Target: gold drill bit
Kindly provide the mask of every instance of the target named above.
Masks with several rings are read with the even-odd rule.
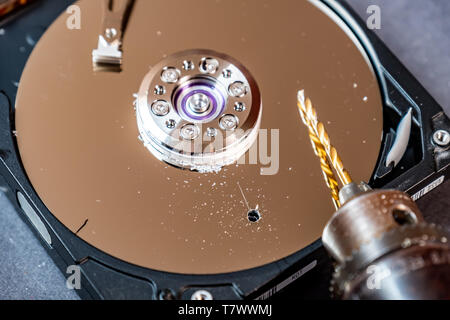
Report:
[[[305,113],[306,118],[307,118],[311,128],[315,133],[324,147],[329,158],[334,168],[337,173],[342,184],[345,185],[350,184],[352,181],[350,175],[345,168],[343,163],[337,151],[331,144],[330,138],[325,129],[324,125],[318,119],[317,112],[313,107],[310,99],[305,99],[304,91],[302,89],[298,94],[298,105],[301,110]]]
[[[337,181],[332,170],[331,165],[327,157],[326,151],[324,147],[320,141],[311,124],[299,101],[298,105],[301,117],[303,121],[308,128],[310,140],[312,144],[313,149],[316,155],[320,160],[320,164],[325,181],[330,190],[333,202],[337,210],[340,207],[338,182]]]

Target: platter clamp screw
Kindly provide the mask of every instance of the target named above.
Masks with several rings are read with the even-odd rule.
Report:
[[[200,71],[203,73],[208,74],[212,74],[216,73],[219,68],[220,65],[218,60],[213,58],[203,58],[200,64]]]
[[[232,131],[236,129],[238,127],[239,121],[237,117],[233,115],[229,114],[227,114],[222,117],[219,122],[221,128],[226,131]]]
[[[177,82],[178,82],[179,79],[181,74],[179,70],[175,68],[171,67],[166,67],[161,74],[161,80],[166,83],[173,84]]]
[[[195,292],[194,292],[192,296],[191,295],[191,300],[202,301],[214,300],[212,295],[209,291],[203,290],[199,290]]]
[[[243,97],[248,93],[248,89],[246,85],[242,82],[240,81],[236,81],[229,86],[229,94],[233,97],[239,98]]]
[[[192,140],[196,139],[199,135],[200,134],[200,130],[196,125],[192,124],[188,124],[181,128],[181,135],[184,140]]]
[[[434,133],[433,138],[434,143],[441,147],[446,147],[450,145],[450,133],[447,131],[443,130],[439,130]]]
[[[157,100],[159,101],[154,102],[151,107],[153,113],[158,116],[166,116],[170,111],[170,104],[165,101],[161,100]]]

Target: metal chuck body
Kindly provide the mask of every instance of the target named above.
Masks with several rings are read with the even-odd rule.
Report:
[[[449,232],[437,226],[425,223],[419,209],[409,196],[399,191],[389,190],[368,191],[369,187],[352,183],[344,187],[340,193],[342,206],[333,216],[325,228],[322,239],[324,246],[337,263],[330,288],[334,296],[345,299],[450,299],[450,248],[448,244],[450,237]]]

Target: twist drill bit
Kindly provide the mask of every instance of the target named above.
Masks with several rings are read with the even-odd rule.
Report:
[[[338,182],[337,181],[332,170],[331,165],[327,157],[326,151],[319,138],[315,132],[299,101],[298,105],[300,114],[303,121],[306,126],[307,126],[311,143],[314,151],[316,155],[320,160],[320,164],[323,175],[327,185],[330,190],[333,202],[337,210],[340,207]]]
[[[311,128],[317,136],[324,147],[329,158],[332,164],[338,175],[340,180],[343,185],[349,185],[352,181],[350,175],[345,168],[343,163],[336,149],[332,146],[329,135],[328,135],[324,126],[318,119],[317,112],[313,107],[310,99],[305,99],[304,91],[302,89],[298,94],[298,105],[305,115],[306,119],[307,118]]]

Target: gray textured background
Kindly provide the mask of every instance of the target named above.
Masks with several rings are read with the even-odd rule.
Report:
[[[367,17],[366,9],[371,4],[380,5],[382,16],[381,29],[377,32],[390,48],[411,71],[450,115],[450,0],[347,0],[361,16]],[[28,228],[20,219],[14,209],[0,190],[0,299],[78,299],[77,294],[65,288],[65,279]],[[439,210],[448,212],[450,207],[450,182],[426,196],[419,204],[429,218],[433,220],[432,212]],[[450,215],[438,221],[450,226]]]
[[[376,32],[387,45],[446,111],[450,116],[450,1],[445,0],[347,0],[361,17],[368,17],[366,11],[369,5],[374,4],[379,6],[381,10],[381,29]]]

